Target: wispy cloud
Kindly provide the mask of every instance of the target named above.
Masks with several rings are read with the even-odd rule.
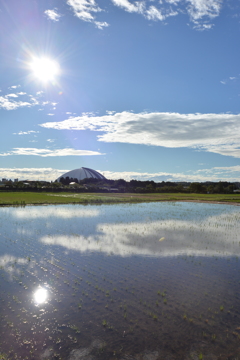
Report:
[[[212,25],[206,24],[210,19],[210,21],[216,17],[219,16],[222,4],[222,0],[187,0],[188,6],[187,5],[187,10],[191,20],[195,23],[196,27],[196,28],[201,29],[210,28],[211,26]]]
[[[120,7],[128,12],[134,12],[142,14],[144,14],[145,6],[145,1],[139,1],[131,2],[128,0],[112,0],[113,4],[119,7]]]
[[[95,14],[102,11],[102,10],[97,4],[94,0],[67,0],[67,4],[73,9],[75,16],[84,21],[91,22],[95,24],[99,29],[101,29],[110,25],[106,22],[101,22],[97,21],[94,15]]]
[[[20,180],[28,179],[29,180],[36,180],[53,181],[57,179],[60,176],[70,170],[68,169],[63,169],[43,168],[0,168],[1,176],[2,178],[13,179],[17,178]]]
[[[10,87],[8,88],[10,89],[15,89],[21,87],[21,85],[14,85]]]
[[[198,182],[213,181],[217,182],[220,181],[239,182],[240,176],[240,165],[227,167],[216,167],[208,169],[202,169],[188,172],[187,174],[179,172],[172,173],[166,172],[155,172],[151,173],[147,172],[127,171],[116,172],[112,171],[102,171],[101,169],[97,169],[97,171],[104,175],[108,179],[124,179],[127,181],[134,179],[143,181],[152,180],[156,182],[169,181],[176,182],[181,181]],[[1,177],[9,179],[9,178],[14,179],[15,178],[33,180],[40,180],[53,181],[71,169],[36,168],[35,168],[0,168]]]
[[[56,22],[57,20],[58,22],[61,16],[57,11],[57,9],[49,10],[51,9],[44,11],[44,14],[51,20]]]
[[[218,182],[220,181],[239,182],[240,174],[240,166],[233,166],[231,167],[216,167],[208,169],[203,169],[195,171],[188,171],[187,174],[179,172],[174,173],[162,172],[155,172],[155,173],[127,171],[120,172],[108,171],[103,171],[97,170],[101,173],[108,179],[118,180],[119,179],[125,179],[127,182],[133,179],[143,181],[152,180],[156,182],[168,181],[175,182],[183,181],[190,182],[204,182],[209,181]]]
[[[18,95],[13,93],[11,94],[6,95],[6,97],[11,97],[18,98]]]
[[[57,109],[56,108],[57,102],[42,101],[38,98],[44,93],[41,91],[36,93],[36,96],[31,95],[33,94],[28,94],[25,92],[10,93],[0,96],[0,109],[9,110],[15,110],[19,108],[28,107],[32,107],[38,105],[44,106],[49,105],[53,106],[53,110]],[[9,88],[9,89],[13,90],[19,87],[17,86],[13,86]],[[18,96],[22,96],[23,101],[18,101]]]
[[[37,96],[42,96],[44,93],[44,91],[39,91],[37,92],[36,93]]]
[[[133,13],[137,13],[142,15],[149,20],[157,21],[158,20],[163,21],[171,16],[175,16],[180,13],[186,12],[190,16],[190,21],[194,23],[194,28],[201,30],[205,30],[209,29],[214,25],[210,22],[216,17],[219,16],[222,4],[222,0],[163,0],[158,2],[153,5],[153,1],[140,1],[118,0],[112,0],[113,4],[123,9],[128,12]]]
[[[108,142],[116,142],[148,145],[161,146],[171,148],[189,147],[199,150],[212,152],[233,157],[240,158],[240,114],[216,114],[212,113],[204,114],[193,114],[165,113],[158,112],[150,113],[134,113],[125,111],[120,113],[110,114],[102,116],[91,116],[85,115],[68,119],[61,122],[49,122],[39,125],[46,128],[51,128],[61,130],[65,129],[70,130],[90,130],[104,133],[98,136],[99,141]]]
[[[207,18],[212,19],[218,16],[219,16],[222,6],[222,0],[186,0],[185,2],[187,5],[188,14],[190,15],[191,19],[195,22],[200,20],[201,19]]]
[[[31,102],[27,101],[15,101],[9,100],[7,95],[5,96],[0,96],[0,109],[11,110],[15,110],[22,107],[31,107],[36,105],[39,103],[35,100],[37,99],[31,99]]]
[[[208,169],[201,169],[197,171],[196,170],[196,174],[204,174],[204,176],[212,176],[223,179],[232,179],[228,181],[240,181],[240,165],[235,165],[237,166],[223,167],[215,167]]]
[[[239,81],[239,75],[237,76],[229,76],[229,77],[222,80],[220,82],[225,85],[225,84],[233,82],[236,83],[234,82]]]
[[[5,153],[0,153],[0,156],[24,155],[39,156],[44,157],[48,157],[69,156],[83,156],[100,155],[104,155],[98,152],[86,150],[78,150],[69,148],[61,149],[50,150],[50,149],[27,148],[14,148],[13,150]]]
[[[29,131],[24,131],[26,132],[22,131],[21,131],[17,133],[12,133],[15,135],[26,135],[35,133],[39,133],[39,131],[35,131],[31,130]]]
[[[222,0],[163,0],[159,1],[155,0],[110,0],[115,6],[120,8],[129,13],[136,13],[141,15],[150,21],[163,21],[172,16],[187,14],[195,29],[200,30],[208,30],[212,28],[214,24],[212,22],[215,18],[219,16],[222,8]],[[107,22],[100,22],[96,20],[96,14],[103,11],[95,0],[67,0],[67,4],[72,8],[75,15],[81,20],[94,23],[97,27],[101,29],[109,25]],[[47,10],[47,14],[50,18],[55,16],[54,10]]]

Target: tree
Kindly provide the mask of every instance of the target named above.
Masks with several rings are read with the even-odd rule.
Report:
[[[196,182],[193,183],[192,182],[189,188],[189,191],[192,193],[203,193],[205,190],[204,186],[200,183]]]

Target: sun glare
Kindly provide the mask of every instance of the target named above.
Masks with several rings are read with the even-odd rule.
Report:
[[[40,304],[45,302],[47,300],[48,294],[47,290],[43,288],[39,288],[34,294],[34,299],[36,303],[36,304]]]
[[[32,71],[33,76],[42,82],[47,83],[55,80],[57,76],[60,72],[60,68],[58,63],[54,60],[47,58],[34,58],[30,64],[30,67]]]

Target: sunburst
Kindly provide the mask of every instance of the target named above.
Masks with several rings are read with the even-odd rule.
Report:
[[[29,65],[30,65],[30,69],[32,70],[32,74],[35,78],[44,83],[52,82],[56,79],[60,72],[60,67],[58,63],[54,60],[53,60],[49,58],[44,57],[40,58],[33,58],[33,59]]]

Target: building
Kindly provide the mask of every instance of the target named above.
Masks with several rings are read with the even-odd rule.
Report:
[[[61,178],[67,179],[66,178],[72,179],[76,179],[79,181],[80,181],[87,178],[92,178],[102,180],[106,180],[106,179],[103,175],[96,171],[95,170],[83,167],[81,167],[81,168],[73,170],[70,171],[60,176],[57,180],[59,183]]]

